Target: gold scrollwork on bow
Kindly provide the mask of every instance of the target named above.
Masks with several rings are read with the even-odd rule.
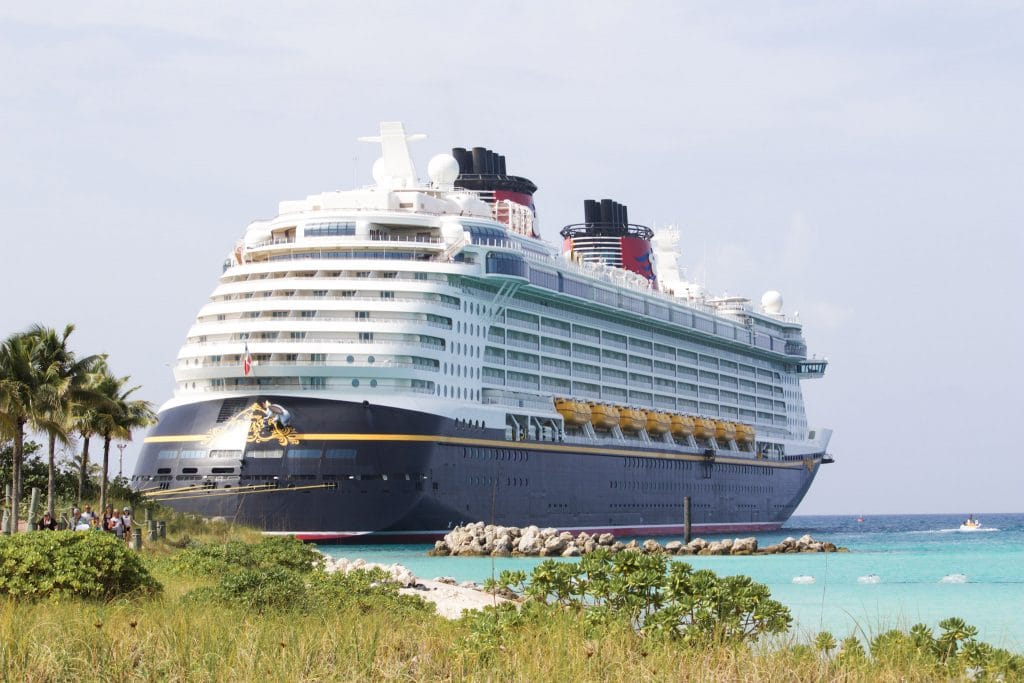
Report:
[[[299,444],[299,440],[295,428],[289,424],[291,418],[289,413],[281,406],[267,401],[262,404],[257,401],[235,415],[223,425],[209,430],[203,441],[208,443],[224,432],[238,425],[239,422],[248,421],[249,425],[246,441],[250,443],[263,443],[276,440],[280,446]]]

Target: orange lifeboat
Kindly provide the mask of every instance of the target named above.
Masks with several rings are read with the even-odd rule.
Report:
[[[593,403],[588,406],[591,412],[591,418],[594,428],[598,429],[607,430],[619,424],[619,411],[617,407],[610,405]]]
[[[619,425],[622,430],[628,432],[638,432],[646,426],[647,418],[646,412],[642,410],[630,408],[624,408],[619,411]]]
[[[694,434],[698,439],[706,439],[715,438],[717,431],[716,421],[706,418],[696,418]]]
[[[671,427],[671,419],[668,414],[661,412],[650,411],[647,413],[646,430],[649,434],[654,434],[658,435],[663,434],[669,431]]]
[[[756,437],[756,431],[754,427],[750,425],[740,424],[736,424],[736,443],[745,444],[753,443]]]
[[[673,436],[683,438],[690,436],[694,433],[695,427],[695,423],[694,418],[684,415],[671,415],[671,429]]]
[[[578,427],[585,423],[580,421],[580,404],[576,401],[565,398],[555,398],[555,409],[560,414],[567,425]]]
[[[716,433],[715,438],[723,443],[735,439],[737,433],[736,424],[728,421],[716,421]]]

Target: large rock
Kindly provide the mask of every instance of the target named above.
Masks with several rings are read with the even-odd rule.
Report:
[[[581,554],[579,549],[574,543],[570,543],[561,554],[562,557],[577,557]]]
[[[435,542],[433,554],[440,556],[445,556],[449,555],[450,551],[448,544],[443,540],[439,540]]]
[[[547,555],[554,555],[559,554],[568,546],[571,539],[567,539],[560,535],[551,537],[546,540],[543,547]]]
[[[612,546],[615,542],[615,538],[613,534],[609,533],[603,533],[599,535],[597,540],[598,544],[602,546]]]
[[[680,548],[684,547],[683,546],[682,542],[677,540],[673,540],[668,542],[664,547],[665,551],[671,554],[677,554]]]
[[[663,550],[662,546],[656,541],[652,539],[648,539],[643,542],[642,548],[645,553],[654,554],[661,553]]]
[[[709,544],[702,550],[700,554],[717,555],[724,555],[728,554],[731,544],[727,546],[723,541],[714,541]]]
[[[748,537],[746,538],[739,538],[734,540],[732,547],[732,553],[747,552],[756,552],[758,547],[757,541],[755,537]]]

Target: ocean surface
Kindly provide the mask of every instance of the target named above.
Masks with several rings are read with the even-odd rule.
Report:
[[[934,627],[945,617],[956,616],[979,628],[979,637],[987,642],[1024,653],[1024,514],[976,514],[983,530],[963,532],[959,528],[966,515],[865,515],[860,522],[856,516],[794,516],[780,532],[757,534],[761,546],[806,534],[850,548],[850,553],[822,553],[775,556],[689,557],[677,559],[722,574],[745,574],[769,586],[773,597],[791,608],[796,633],[810,636],[825,628],[840,638],[853,633],[867,639],[888,628],[907,628],[920,621]],[[532,570],[543,558],[503,558],[429,557],[430,545],[324,545],[321,549],[334,557],[363,558],[369,562],[404,564],[419,577],[451,576],[459,581],[480,581],[507,569]],[[707,540],[723,539],[724,535],[704,535]],[[663,543],[679,537],[658,538]]]

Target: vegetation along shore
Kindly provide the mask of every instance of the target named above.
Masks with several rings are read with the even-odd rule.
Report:
[[[753,579],[696,569],[675,555],[708,551],[710,544],[652,548],[596,537],[579,538],[527,528],[488,535],[486,526],[463,532],[453,554],[503,538],[519,552],[524,534],[550,555],[530,572],[502,572],[479,586],[416,577],[401,566],[375,567],[357,559],[328,559],[314,547],[287,537],[269,537],[222,519],[208,520],[147,504],[110,472],[110,448],[155,418],[150,404],[135,398],[129,378],[115,375],[103,354],[79,357],[68,348],[71,325],[59,332],[39,326],[7,338],[0,349],[0,455],[9,533],[0,537],[0,681],[109,681],[546,680],[859,681],[1024,680],[1024,657],[977,640],[975,629],[956,618],[903,630],[821,633],[807,642],[792,634],[790,610]],[[139,520],[148,515],[165,522],[166,538],[147,537],[138,550],[99,528],[82,531],[20,531],[37,525],[24,491],[45,491],[45,509],[53,515],[72,506],[132,506]],[[101,467],[94,466],[88,449],[93,436],[103,441]],[[578,557],[562,558],[570,544],[581,550]],[[758,549],[740,539],[741,553]],[[60,461],[58,450],[75,454]]]

